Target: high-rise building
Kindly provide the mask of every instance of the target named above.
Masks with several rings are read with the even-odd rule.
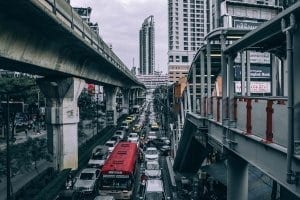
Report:
[[[148,16],[144,21],[141,28],[139,33],[140,47],[140,63],[139,74],[144,75],[154,74],[155,56],[155,47],[154,22],[154,16]]]
[[[209,26],[210,22],[207,18],[208,15],[206,14],[210,0],[168,0],[168,14],[169,28],[168,59],[169,57],[168,66],[169,82],[174,83],[180,78],[187,75],[190,65],[195,54],[197,49],[203,44],[205,35],[209,32]]]

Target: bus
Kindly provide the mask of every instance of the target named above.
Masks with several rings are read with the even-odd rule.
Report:
[[[102,168],[100,176],[100,180],[99,191],[100,195],[109,195],[114,196],[115,199],[131,199],[135,179],[136,167],[138,151],[136,143],[126,142],[119,142],[109,157],[104,164]]]

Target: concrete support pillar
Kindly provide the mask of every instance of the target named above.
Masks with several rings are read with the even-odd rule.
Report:
[[[208,113],[208,117],[211,118],[212,118],[212,113],[211,106],[212,108],[211,101],[212,95],[211,90],[212,92],[211,77],[211,45],[209,40],[208,40],[206,49],[207,51],[207,102],[208,110],[207,108]]]
[[[202,106],[200,108],[201,116],[205,117],[204,116],[205,110],[206,108],[204,107],[205,103],[205,63],[204,59],[205,59],[204,53],[202,50],[200,53],[200,67],[201,83],[201,101],[200,105]]]
[[[183,118],[185,117],[184,114],[185,113],[184,108],[183,101],[183,97],[181,97],[180,100],[180,108],[181,114],[180,112],[181,118],[181,124],[183,124],[185,119]]]
[[[228,58],[228,80],[229,84],[228,86],[229,98],[228,102],[229,116],[229,126],[234,127],[236,127],[234,112],[234,90],[235,86],[234,81],[234,68],[233,70],[234,60],[235,56],[233,55],[229,55]]]
[[[250,64],[251,66],[250,57],[250,51],[246,51],[246,66],[247,70],[246,83],[246,94],[247,96],[251,96],[251,82],[250,69],[251,71]]]
[[[246,62],[245,57],[246,59],[245,54],[242,50],[242,52],[240,52],[239,57],[240,55],[241,69],[241,96],[245,96],[246,93],[245,92],[246,87],[245,82],[246,84],[245,79],[246,64],[245,60]]]
[[[77,78],[63,78],[59,79],[49,78],[44,78],[37,81],[40,88],[42,92],[43,92],[47,99],[46,117],[47,129],[48,147],[49,151],[53,156],[53,162],[54,168],[58,170],[62,170],[67,168],[78,169],[78,131],[79,113],[79,109],[77,105],[77,101],[80,94],[85,85],[85,81]]]
[[[122,89],[123,98],[122,105],[122,110],[123,108],[122,112],[126,114],[129,114],[129,102],[130,90],[128,89]]]
[[[184,93],[184,116],[186,116],[186,113],[188,109],[188,99],[187,92],[188,91],[184,91],[183,95]],[[187,88],[185,89],[187,90]]]
[[[277,80],[279,62],[277,57],[273,54],[271,54],[271,58],[272,72],[272,96],[276,96],[278,95],[277,93],[278,89],[277,91],[278,78]]]
[[[248,198],[248,163],[235,155],[229,155],[227,161],[227,199],[230,200],[247,200]]]
[[[228,120],[227,111],[228,111],[227,104],[227,99],[228,95],[227,90],[228,90],[227,85],[228,84],[227,77],[227,61],[226,56],[224,53],[225,47],[226,49],[225,36],[223,35],[220,36],[221,48],[221,65],[222,83],[222,123],[226,125]]]
[[[107,86],[105,87],[106,99],[106,125],[117,125],[116,105],[116,101],[117,87],[111,86]]]
[[[191,83],[187,82],[187,87],[186,85],[187,89],[186,87],[187,91],[187,111],[190,112],[191,112],[191,107],[192,109],[191,103],[191,99],[190,88],[190,84]]]
[[[192,71],[193,73],[192,72],[193,82],[193,86],[192,84],[193,92],[193,97],[192,104],[193,102],[192,108],[192,112],[196,113],[197,107],[196,92],[196,66],[198,65],[194,64],[192,67],[193,67]]]

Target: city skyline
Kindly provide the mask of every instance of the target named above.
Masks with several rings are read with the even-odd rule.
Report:
[[[155,31],[156,41],[155,50],[156,54],[155,59],[155,69],[158,71],[163,71],[163,73],[167,73],[167,57],[168,45],[167,41],[168,33],[167,17],[168,13],[167,6],[168,6],[166,1],[156,0],[117,0],[107,1],[79,0],[71,0],[71,5],[78,7],[92,7],[91,21],[95,23],[98,22],[100,35],[105,42],[112,45],[113,50],[128,67],[130,70],[134,64],[134,66],[139,67],[139,32],[142,20],[151,15],[155,16]],[[112,12],[113,9],[117,12]]]

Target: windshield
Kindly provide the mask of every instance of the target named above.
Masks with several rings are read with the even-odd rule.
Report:
[[[137,137],[137,135],[135,134],[130,134],[129,137]]]
[[[159,169],[159,165],[156,163],[147,163],[147,166],[146,166],[148,170],[158,170]]]
[[[93,175],[95,174],[91,173],[81,173],[80,178],[82,180],[92,180],[93,179]]]
[[[145,154],[153,155],[158,154],[157,150],[146,150]]]
[[[92,155],[92,159],[97,160],[103,160],[104,159],[104,155],[100,153],[95,153]]]
[[[106,143],[106,146],[111,147],[115,146],[114,145],[113,143]]]
[[[132,182],[128,175],[124,175],[123,174],[124,178],[110,178],[103,177],[101,184],[101,187],[104,189],[130,189],[132,186]]]
[[[148,193],[146,194],[146,198],[144,199],[149,200],[159,200],[163,199],[163,194],[160,192],[150,192],[152,193]]]

